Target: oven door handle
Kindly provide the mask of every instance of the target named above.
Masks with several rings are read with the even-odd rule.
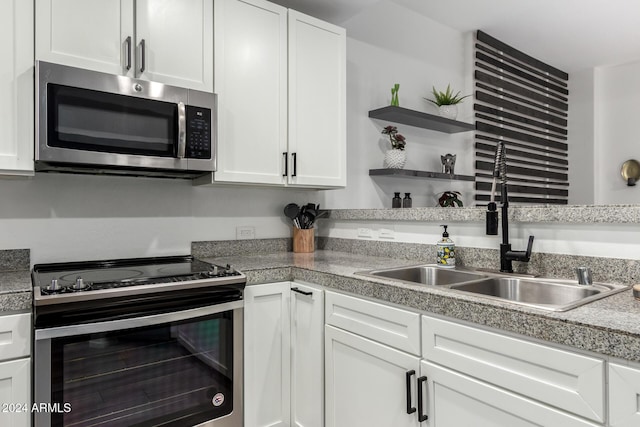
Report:
[[[53,328],[35,330],[35,339],[36,341],[62,337],[66,337],[128,329],[150,326],[196,318],[233,310],[244,308],[244,300],[239,300],[220,304],[174,312],[151,315],[139,317],[122,319],[104,322],[65,326]]]

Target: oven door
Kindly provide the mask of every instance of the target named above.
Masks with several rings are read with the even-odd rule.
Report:
[[[242,406],[243,301],[232,302],[175,312],[113,321],[36,330],[34,352],[34,402],[43,409],[34,414],[35,427],[54,426],[140,426],[190,426],[241,427],[243,423]]]

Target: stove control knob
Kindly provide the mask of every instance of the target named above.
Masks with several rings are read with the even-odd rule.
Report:
[[[230,274],[235,274],[235,269],[232,265],[228,264],[226,266],[227,274],[232,275]]]
[[[58,279],[53,279],[52,278],[51,283],[47,288],[47,290],[52,291],[56,291],[60,289],[59,282],[58,284]]]
[[[77,277],[74,286],[73,284],[73,289],[79,290],[85,288],[85,285],[83,280],[81,277]]]
[[[212,269],[211,267],[211,272],[213,276],[218,276],[219,274],[219,269],[217,265],[213,265]]]

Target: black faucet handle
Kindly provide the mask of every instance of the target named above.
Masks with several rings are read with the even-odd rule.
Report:
[[[531,256],[534,237],[532,234],[531,236],[529,236],[528,244],[526,252],[526,255],[527,261],[529,260]]]

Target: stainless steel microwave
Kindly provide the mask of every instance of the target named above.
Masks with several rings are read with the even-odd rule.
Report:
[[[47,171],[168,177],[175,178],[194,178],[216,170],[216,94],[170,86],[154,82],[36,61],[36,132],[35,159],[36,171]]]

